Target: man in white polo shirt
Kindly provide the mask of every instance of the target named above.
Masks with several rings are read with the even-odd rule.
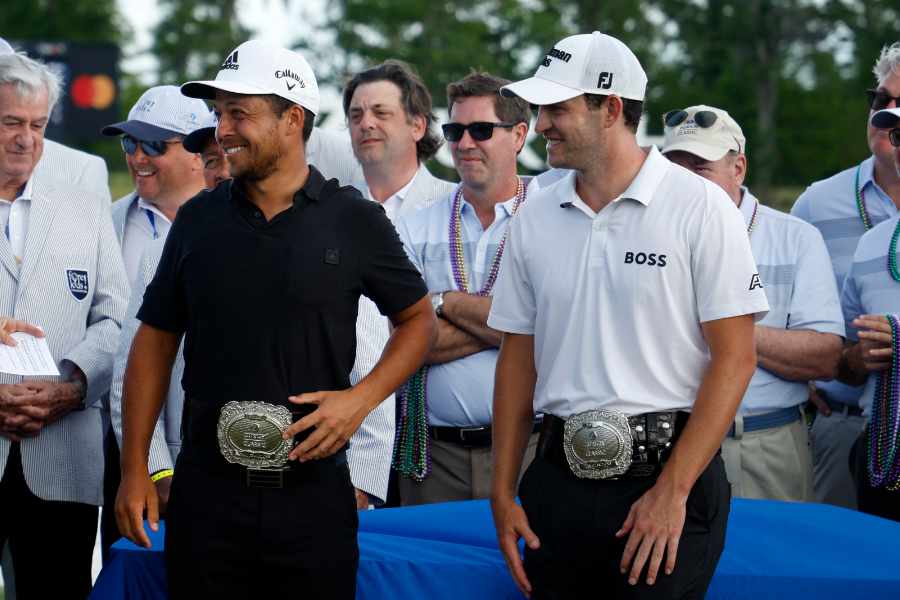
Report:
[[[743,183],[747,172],[746,141],[740,126],[725,110],[703,105],[668,112],[665,117],[665,142],[662,151],[668,159],[721,186],[741,211],[771,311],[754,327],[758,366],[721,450],[734,497],[805,501],[813,501],[812,467],[807,426],[802,416],[810,380],[830,380],[836,374],[844,332],[843,319],[828,253],[819,230],[804,221],[762,205]]]
[[[655,148],[645,151],[635,141],[648,79],[634,54],[621,41],[597,32],[564,39],[549,51],[534,77],[503,88],[540,107],[535,129],[547,139],[549,165],[574,171],[536,194],[513,221],[488,325],[505,333],[497,366],[494,401],[495,476],[491,502],[501,548],[517,584],[534,598],[570,598],[604,593],[617,598],[679,598],[704,596],[723,548],[730,494],[719,450],[755,368],[753,318],[769,310],[740,213],[721,188],[666,160]],[[522,507],[516,504],[516,478],[535,411],[545,413],[537,455],[518,486]],[[524,569],[516,543],[520,536],[526,540]]]
[[[442,127],[462,183],[437,203],[399,219],[396,227],[410,259],[423,275],[438,317],[438,337],[422,368],[407,384],[401,394],[401,406],[394,465],[402,477],[399,482],[401,502],[406,505],[484,498],[489,496],[492,476],[491,453],[492,391],[500,334],[486,324],[493,286],[502,260],[508,224],[526,199],[526,183],[516,175],[517,157],[524,144],[532,111],[522,99],[500,97],[499,90],[510,81],[485,73],[475,72],[447,86],[450,121]],[[526,462],[531,462],[537,438],[534,434]],[[427,439],[423,453],[415,443]]]

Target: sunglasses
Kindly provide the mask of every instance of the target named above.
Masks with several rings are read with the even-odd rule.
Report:
[[[484,141],[491,138],[496,127],[505,128],[511,128],[519,123],[512,123],[474,122],[467,125],[456,123],[450,123],[442,125],[443,134],[446,140],[450,142],[459,142],[467,130],[474,141]]]
[[[131,155],[135,154],[139,145],[141,149],[148,157],[157,157],[166,153],[169,144],[180,144],[182,141],[150,141],[138,140],[129,135],[124,135],[121,139],[121,144],[123,149],[126,154]]]
[[[892,146],[900,148],[900,128],[894,128],[890,130],[888,135]]]
[[[865,91],[870,109],[876,111],[887,108],[890,103],[894,102],[896,107],[900,107],[900,96],[892,96],[884,90],[878,89],[869,89]]]
[[[665,126],[672,128],[676,127],[685,121],[690,115],[686,110],[673,110],[666,113],[663,118]],[[717,114],[711,111],[701,110],[693,114],[695,123],[700,127],[705,129],[713,126],[718,118]]]

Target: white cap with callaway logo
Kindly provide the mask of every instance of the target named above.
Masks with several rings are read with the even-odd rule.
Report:
[[[726,111],[706,105],[698,105],[667,113],[665,120],[663,153],[678,151],[684,151],[708,161],[717,161],[731,151],[744,153],[746,141],[740,126]]]
[[[560,41],[549,51],[533,77],[504,86],[500,92],[507,96],[519,96],[531,104],[540,106],[564,101],[583,94],[616,95],[622,98],[643,101],[647,83],[647,76],[637,58],[627,46],[616,38],[596,31],[590,34],[581,34],[568,37]]]
[[[214,99],[216,90],[245,95],[276,95],[308,109],[316,115],[319,111],[320,97],[316,79],[310,66],[300,53],[256,40],[250,40],[240,45],[227,56],[214,80],[187,82],[181,86],[181,92],[186,96],[205,99]]]
[[[184,97],[176,86],[165,85],[148,88],[141,96],[129,112],[127,120],[106,126],[101,131],[102,135],[111,136],[126,134],[143,141],[163,141],[181,135],[187,135],[196,129],[210,111],[204,102]]]
[[[890,109],[883,109],[872,115],[871,122],[872,126],[881,129],[890,129],[900,127],[900,106]]]

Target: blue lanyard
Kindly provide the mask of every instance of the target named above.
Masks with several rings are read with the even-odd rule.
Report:
[[[143,209],[151,226],[153,239],[158,239],[159,236],[155,221],[155,214],[148,209]]]

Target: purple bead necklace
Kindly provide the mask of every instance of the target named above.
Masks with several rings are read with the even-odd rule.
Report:
[[[900,443],[900,388],[900,318],[893,314],[886,315],[891,328],[892,338],[892,352],[890,369],[877,374],[868,435],[868,471],[870,483],[875,488],[883,487],[890,491],[897,491],[900,487],[900,458],[897,451]]]
[[[398,409],[392,466],[401,475],[421,482],[431,473],[432,467],[427,420],[427,399],[426,394],[428,366],[423,366],[397,391]],[[462,232],[462,186],[459,185],[453,199],[448,228],[451,268],[456,286],[459,291],[471,294],[463,249]],[[474,293],[479,296],[489,296],[497,278],[508,232],[508,224],[492,262],[488,276],[481,289]],[[521,179],[517,177],[517,189],[511,213],[515,215],[526,196],[526,189]]]

